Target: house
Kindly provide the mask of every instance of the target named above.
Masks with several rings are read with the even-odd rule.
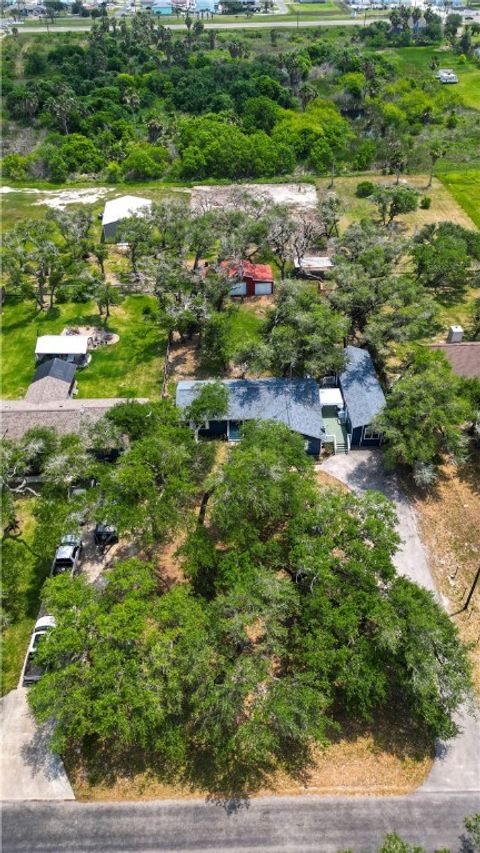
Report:
[[[45,335],[37,338],[35,350],[35,360],[39,364],[51,359],[61,359],[76,365],[78,367],[83,367],[87,365],[91,357],[88,353],[88,345],[89,339],[87,335]]]
[[[102,216],[102,238],[105,240],[115,236],[118,223],[125,219],[134,216],[144,216],[150,209],[153,202],[149,199],[127,195],[106,202]]]
[[[173,15],[173,7],[171,4],[163,3],[161,5],[154,4],[151,8],[152,13],[156,15],[170,16]]]
[[[239,441],[241,425],[247,420],[271,420],[284,423],[293,431],[303,436],[307,453],[318,457],[324,438],[324,432],[318,386],[314,379],[283,379],[270,378],[254,380],[225,380],[223,384],[229,389],[228,411],[222,419],[208,422],[205,428],[200,431],[200,435],[225,438],[231,441]],[[176,405],[181,409],[185,409],[191,404],[199,390],[204,383],[195,381],[181,381],[177,383],[176,396]]]
[[[325,272],[333,267],[333,263],[330,257],[318,255],[304,255],[300,261],[296,256],[294,262],[296,276],[308,278],[323,279]]]
[[[385,397],[372,361],[370,354],[367,350],[348,345],[345,349],[346,360],[344,370],[338,375],[338,384],[342,394],[345,406],[345,424],[347,432],[349,447],[369,447],[380,446],[382,436],[371,427],[372,422],[385,406]]]
[[[75,389],[75,383],[76,365],[58,358],[54,358],[42,362],[36,371],[32,382],[27,390],[25,399],[33,403],[37,403],[48,402],[56,400],[67,399],[72,396]]]
[[[13,440],[21,439],[26,431],[34,427],[47,427],[54,428],[59,435],[74,433],[83,433],[86,427],[93,425],[105,415],[110,409],[119,404],[128,402],[125,398],[87,399],[68,399],[36,403],[28,399],[20,400],[0,400],[0,418],[2,425],[2,433],[4,437]],[[148,400],[139,398],[137,402],[144,403]]]
[[[440,351],[444,353],[451,365],[454,373],[465,378],[476,378],[480,379],[480,341],[465,342],[435,344],[429,346],[434,351]]]
[[[274,281],[271,267],[267,264],[254,264],[247,260],[237,261],[227,261],[221,261],[220,268],[230,279],[235,279],[235,283],[231,286],[230,296],[235,296],[248,297],[272,294],[274,289]]]

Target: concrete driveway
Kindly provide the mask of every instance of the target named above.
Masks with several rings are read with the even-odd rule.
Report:
[[[37,727],[28,708],[25,688],[21,687],[12,691],[0,700],[1,733],[2,743],[0,771],[1,788],[0,795],[1,800],[15,801],[36,800],[75,800],[74,795],[60,758],[52,753],[48,746],[49,727]]]
[[[428,563],[427,555],[419,534],[415,509],[401,488],[395,475],[385,473],[381,451],[360,450],[329,457],[319,468],[349,486],[352,490],[360,493],[367,490],[376,490],[382,492],[394,502],[398,518],[398,530],[402,543],[393,560],[398,572],[434,593],[441,604],[447,609],[449,603],[437,593]],[[436,758],[431,773],[419,790],[425,792],[480,792],[480,723],[478,709],[464,707],[456,717],[462,732],[454,739],[445,743],[439,741],[436,745]]]

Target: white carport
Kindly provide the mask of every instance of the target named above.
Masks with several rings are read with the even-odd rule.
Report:
[[[61,358],[79,365],[86,363],[87,359],[88,344],[89,338],[84,335],[45,335],[37,338],[35,350],[35,357],[37,362],[42,362],[49,358]]]

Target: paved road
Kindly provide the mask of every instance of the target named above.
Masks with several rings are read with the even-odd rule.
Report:
[[[205,30],[213,29],[217,31],[226,30],[249,29],[267,29],[316,27],[351,26],[363,26],[363,17],[361,18],[349,18],[337,19],[323,18],[315,20],[300,20],[298,24],[295,17],[288,21],[275,21],[212,23],[204,23]],[[82,32],[89,31],[92,26],[50,26],[47,30],[47,26],[26,26],[19,27],[19,33],[37,34],[47,32],[51,33]],[[165,23],[165,27],[174,30],[186,31],[185,24],[173,24]],[[383,18],[368,17],[368,24]]]
[[[384,470],[381,455],[378,451],[358,450],[347,455],[341,454],[329,457],[320,467],[358,492],[373,489],[383,492],[395,503],[398,519],[398,530],[402,543],[394,558],[397,571],[422,586],[437,594],[422,541],[419,534],[415,509],[402,490],[395,475],[387,475]],[[424,792],[471,791],[480,791],[480,711],[465,707],[456,715],[461,732],[454,740],[436,743],[436,758],[431,772],[421,788]],[[448,609],[448,601],[440,601],[444,606]]]
[[[3,853],[107,853],[161,851],[199,853],[209,850],[218,853],[317,853],[335,853],[348,847],[356,853],[375,853],[386,832],[397,831],[410,842],[424,845],[427,853],[446,846],[454,853],[462,851],[463,818],[480,808],[479,796],[472,795],[436,795],[432,794],[398,798],[263,798],[229,806],[196,801],[117,804],[5,804],[3,811]]]

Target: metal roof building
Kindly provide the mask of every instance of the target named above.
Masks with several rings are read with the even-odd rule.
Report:
[[[37,338],[35,349],[35,355],[38,357],[53,356],[78,356],[87,354],[89,336],[81,335],[44,335]]]
[[[152,205],[152,201],[149,199],[128,195],[110,200],[105,203],[104,211],[102,217],[102,227],[104,239],[115,236],[118,223],[123,220],[133,216],[143,216],[148,212]]]

